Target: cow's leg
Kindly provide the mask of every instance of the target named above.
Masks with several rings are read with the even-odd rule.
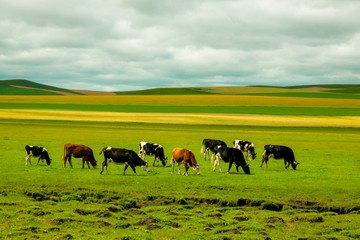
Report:
[[[218,165],[218,160],[219,159],[215,158],[213,166],[213,171],[215,171],[216,167],[217,163]]]
[[[126,162],[124,169],[123,175],[125,175],[125,173],[128,167],[128,164]]]
[[[228,175],[232,166],[233,162],[232,160],[229,161],[229,165],[227,173]]]
[[[71,167],[72,168],[73,168],[71,160],[72,159],[71,154],[68,158],[68,161]]]
[[[260,167],[262,168],[264,162],[266,164],[266,168],[268,168],[268,159],[263,159]]]
[[[174,174],[174,170],[175,162],[173,158],[172,158],[171,162],[172,168],[172,172],[170,173]]]
[[[86,162],[89,169],[91,169],[90,166],[89,161],[87,159],[83,158],[83,164],[82,168],[84,168],[84,163]]]
[[[31,155],[32,157],[31,153],[29,154],[25,157],[25,165],[29,165],[27,164],[31,165]]]
[[[180,176],[181,172],[180,167],[181,163],[180,161],[178,164],[178,173]]]
[[[188,176],[188,172],[189,166],[188,164],[184,164],[185,166],[185,171],[183,175],[186,176]]]
[[[209,148],[206,148],[204,152],[204,159],[207,160],[208,158],[209,152]]]
[[[105,167],[107,171],[107,161],[105,160],[102,164],[102,169],[100,173],[101,175],[103,172]]]
[[[220,158],[218,154],[217,155],[216,153],[213,167],[213,171],[215,171],[216,167],[217,165],[218,167],[220,172],[222,172],[222,170],[220,166]]]
[[[266,153],[266,150],[262,155],[262,162],[260,167],[262,168],[264,161],[265,163],[267,168],[268,168],[268,164],[267,164],[269,157]]]
[[[287,161],[284,159],[285,170],[286,168],[287,170],[289,165],[287,165]]]
[[[135,166],[131,165],[130,166],[132,169],[135,175],[136,175],[136,171]]]
[[[43,160],[41,156],[38,158],[37,165],[39,164],[40,160]]]

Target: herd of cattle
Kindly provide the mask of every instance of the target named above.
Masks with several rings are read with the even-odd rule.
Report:
[[[203,139],[201,147],[201,153],[205,160],[211,159],[214,172],[218,166],[220,172],[222,171],[220,164],[220,160],[229,163],[227,173],[229,173],[233,164],[235,164],[237,173],[240,166],[246,174],[250,174],[250,168],[246,161],[248,160],[255,160],[256,156],[255,147],[252,142],[239,140],[233,140],[233,147],[228,147],[224,141],[212,139]],[[135,167],[139,166],[148,172],[149,170],[148,164],[145,160],[146,156],[154,156],[153,167],[160,162],[163,166],[167,166],[167,158],[164,153],[164,149],[161,145],[156,143],[140,142],[138,154],[132,150],[121,148],[115,148],[108,146],[103,148],[99,154],[104,154],[104,160],[102,163],[101,175],[105,169],[107,173],[108,163],[113,162],[116,164],[125,164],[124,175],[129,165],[136,175]],[[65,144],[63,159],[65,168],[68,161],[72,169],[73,166],[71,161],[72,157],[77,158],[82,158],[82,169],[87,164],[88,168],[97,166],[97,162],[90,147],[80,144]],[[284,159],[284,164],[286,169],[291,165],[294,171],[299,163],[295,159],[292,149],[286,146],[276,145],[264,145],[264,151],[262,155],[262,159],[261,168],[264,163],[267,165],[269,158],[280,159]],[[174,148],[172,152],[171,164],[172,168],[172,174],[176,163],[178,166],[178,173],[181,174],[179,166],[184,165],[185,169],[184,175],[188,175],[188,169],[191,167],[198,174],[200,174],[199,164],[196,161],[194,153],[190,150],[182,148]],[[46,161],[47,165],[51,165],[51,159],[46,148],[39,146],[25,145],[26,152],[25,165],[31,164],[31,157],[38,157],[38,163],[41,161]],[[246,152],[246,160],[245,159],[243,152]]]

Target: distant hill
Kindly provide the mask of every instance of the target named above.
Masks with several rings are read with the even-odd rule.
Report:
[[[82,94],[75,91],[74,91],[62,88],[55,87],[43,84],[40,84],[32,81],[21,79],[13,79],[9,80],[0,80],[0,95],[66,95],[73,94],[80,95]]]
[[[360,85],[338,85],[313,85],[293,86],[285,87],[263,86],[255,86],[235,87],[237,86],[229,87],[203,87],[181,88],[158,88],[132,91],[114,92],[119,95],[195,95],[205,95],[214,94],[219,95],[223,94],[232,95],[249,95],[288,96],[311,97],[322,97],[355,98],[360,98]]]
[[[0,80],[0,95],[95,95],[106,94],[129,95],[215,95],[219,95],[223,94],[230,95],[251,95],[264,96],[305,97],[328,98],[343,98],[360,99],[360,84],[350,84],[318,85],[308,85],[283,87],[265,86],[255,86],[239,87],[235,86],[225,87],[205,87],[171,88],[156,88],[133,91],[111,92],[90,91],[82,90],[65,89],[37,83],[32,81],[21,79],[13,79],[11,80]]]

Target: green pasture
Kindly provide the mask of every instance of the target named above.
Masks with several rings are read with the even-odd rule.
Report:
[[[219,126],[129,123],[107,123],[68,121],[10,120],[3,118],[0,122],[1,165],[0,200],[0,239],[210,239],[360,239],[360,199],[359,178],[360,162],[360,128],[306,128]],[[126,175],[122,174],[124,166],[109,163],[109,174],[100,175],[102,157],[97,154],[105,146],[121,147],[137,150],[139,141],[157,142],[163,145],[166,156],[170,158],[172,147],[183,147],[193,150],[200,165],[201,175],[196,175],[191,169],[188,177],[171,174],[171,167],[152,166],[152,157],[147,158],[151,168],[149,174],[137,167],[137,176],[128,168]],[[227,164],[221,163],[223,172],[213,171],[209,161],[205,161],[200,154],[202,138],[222,139],[230,145],[235,138],[254,141],[258,155],[257,160],[249,162],[252,175],[247,175],[242,172],[236,173],[234,165],[230,174],[226,174]],[[65,143],[80,143],[90,146],[94,151],[98,164],[97,169],[81,169],[81,159],[73,159],[74,169],[64,168],[61,160]],[[283,161],[270,159],[268,168],[260,168],[263,145],[270,143],[291,146],[300,165],[297,170],[284,169]],[[47,147],[53,162],[49,167],[43,163],[36,165],[37,159],[33,158],[31,166],[25,166],[25,153],[24,148],[25,144],[40,145]]]
[[[283,92],[263,93],[247,93],[243,95],[262,96],[285,97],[290,97],[311,98],[325,98],[346,99],[360,99],[359,88],[357,88],[355,92],[351,92],[351,90],[337,90],[340,92],[336,92],[336,90],[335,90],[331,92],[293,92],[291,91],[287,92]]]

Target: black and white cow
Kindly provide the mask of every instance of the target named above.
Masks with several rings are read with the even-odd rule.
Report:
[[[278,145],[273,145],[269,144],[264,146],[264,150],[265,150],[262,156],[262,162],[260,167],[262,167],[262,166],[265,161],[266,167],[268,167],[267,163],[270,157],[272,157],[275,159],[284,159],[285,170],[286,168],[287,170],[291,163],[291,165],[294,170],[296,170],[296,166],[300,163],[295,160],[295,157],[293,151],[290,147]]]
[[[166,163],[167,157],[165,157],[163,146],[159,144],[155,143],[150,143],[141,141],[139,144],[139,155],[144,161],[147,155],[154,155],[155,159],[154,158],[153,166],[155,166],[155,163],[159,161],[161,161],[162,165],[166,167]]]
[[[149,172],[148,164],[138,156],[138,155],[135,151],[121,148],[113,148],[109,146],[105,147],[101,150],[100,154],[104,153],[104,160],[102,164],[102,169],[100,173],[101,175],[103,172],[105,167],[108,174],[107,166],[108,167],[109,162],[113,162],[116,164],[125,164],[125,166],[123,174],[125,175],[126,169],[127,171],[128,166],[130,166],[135,174],[136,174],[135,166],[140,166],[147,172]]]
[[[48,166],[49,165],[51,164],[51,160],[47,150],[46,148],[39,146],[26,145],[25,148],[26,154],[25,161],[25,165],[31,165],[31,158],[32,156],[37,157],[39,157],[38,160],[37,164],[39,164],[40,160],[43,161],[45,160]]]
[[[238,172],[238,167],[241,166],[243,170],[246,174],[250,174],[250,170],[249,166],[246,162],[242,152],[238,149],[234,148],[230,148],[219,145],[215,147],[216,159],[218,161],[215,161],[213,170],[215,170],[216,164],[219,166],[221,172],[221,169],[219,163],[219,158],[220,158],[225,162],[229,162],[229,165],[227,173],[229,173],[233,163],[235,163],[237,172]]]
[[[207,160],[209,156],[209,151],[213,152],[212,153],[211,160],[215,159],[214,158],[214,151],[215,147],[220,146],[227,147],[227,145],[224,141],[220,140],[210,139],[203,139],[201,149],[201,154],[203,154],[205,160]]]
[[[247,154],[246,159],[249,159],[250,156],[250,160],[255,160],[256,156],[257,155],[255,151],[255,147],[253,143],[248,141],[238,140],[234,140],[233,143],[233,147],[239,149],[243,152],[246,152]]]

